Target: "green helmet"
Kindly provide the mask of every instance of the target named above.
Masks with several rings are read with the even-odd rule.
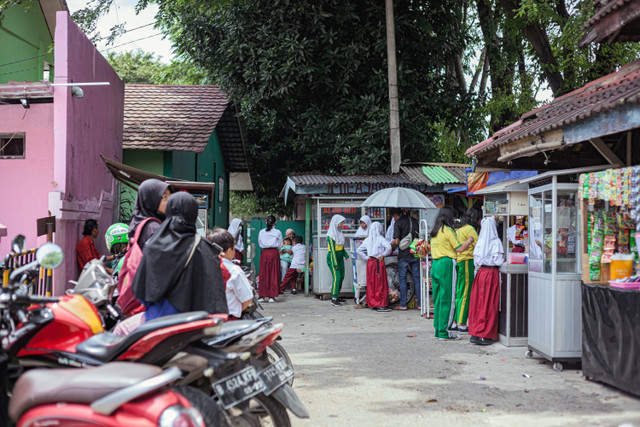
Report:
[[[126,245],[129,241],[128,235],[129,229],[129,225],[122,223],[115,223],[110,226],[107,230],[105,236],[106,243],[108,251],[111,252],[113,246],[121,243]]]

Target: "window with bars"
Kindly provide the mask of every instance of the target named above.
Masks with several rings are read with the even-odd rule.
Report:
[[[25,159],[25,134],[0,134],[0,159]]]

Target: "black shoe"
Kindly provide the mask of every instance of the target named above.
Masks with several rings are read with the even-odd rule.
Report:
[[[386,307],[378,307],[374,309],[378,312],[390,312],[391,310],[390,308]]]
[[[335,298],[331,300],[331,305],[336,306],[340,306],[343,304],[337,299]]]
[[[493,344],[495,341],[495,340],[483,338],[478,338],[478,342],[475,343],[475,344],[484,346]]]
[[[296,289],[292,289],[291,292],[291,294],[297,294],[298,293]]]
[[[342,303],[346,303],[346,300],[343,298],[340,297],[336,299],[338,300],[338,301]]]
[[[475,336],[470,336],[470,340],[469,340],[471,343],[478,344],[480,339],[479,337]]]

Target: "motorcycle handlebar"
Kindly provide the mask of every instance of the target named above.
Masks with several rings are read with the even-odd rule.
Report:
[[[33,295],[23,295],[13,294],[12,301],[17,303],[32,304],[37,304],[48,303],[50,302],[55,303],[59,301],[59,299],[54,297],[39,296]]]

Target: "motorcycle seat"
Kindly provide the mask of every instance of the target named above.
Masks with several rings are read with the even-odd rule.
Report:
[[[113,392],[135,384],[158,375],[162,372],[161,368],[149,365],[124,362],[114,362],[102,366],[82,369],[32,369],[23,374],[15,384],[8,408],[11,419],[15,422],[29,409],[39,405],[51,403],[83,403],[88,404]]]
[[[100,333],[91,337],[79,344],[76,348],[76,353],[85,355],[102,362],[108,362],[114,359],[140,339],[149,334],[158,330],[178,325],[206,319],[210,316],[206,311],[197,311],[166,316],[154,319],[139,326],[128,335],[119,335],[109,332]]]
[[[270,322],[273,319],[270,317],[266,317],[255,320],[240,320],[228,322],[225,322],[218,333],[213,337],[202,340],[208,347],[219,348],[226,346],[236,339],[240,337],[256,330],[263,325]]]

